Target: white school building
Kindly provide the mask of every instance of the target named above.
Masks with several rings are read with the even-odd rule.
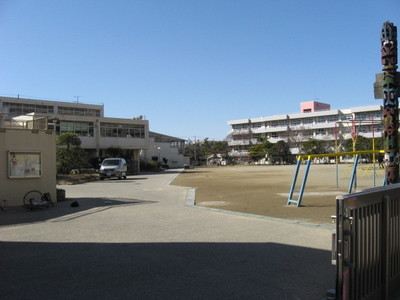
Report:
[[[228,125],[232,127],[229,133],[231,139],[228,144],[231,148],[230,156],[237,157],[248,157],[249,153],[249,147],[258,143],[262,137],[273,143],[282,140],[286,141],[290,140],[298,142],[304,141],[313,138],[313,139],[333,141],[336,139],[346,139],[351,138],[352,132],[359,135],[369,138],[375,137],[376,138],[381,137],[383,129],[382,122],[382,106],[378,105],[362,106],[343,109],[331,109],[329,104],[313,101],[300,103],[301,109],[299,113],[277,115],[262,117],[228,121]],[[298,154],[300,150],[294,146],[291,150],[293,154]]]

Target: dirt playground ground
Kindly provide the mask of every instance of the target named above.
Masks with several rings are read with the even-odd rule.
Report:
[[[311,165],[302,201],[299,208],[295,204],[287,205],[287,201],[296,165],[272,166],[229,166],[196,168],[192,170],[186,170],[174,180],[173,185],[196,187],[196,205],[201,206],[246,213],[320,224],[332,224],[331,216],[336,214],[335,209],[336,196],[347,193],[353,166],[349,164],[339,165],[336,173],[336,165]],[[357,191],[375,186],[372,165],[360,165],[357,170]],[[304,175],[305,165],[301,165],[293,198],[296,201]],[[376,186],[380,186],[385,172],[376,165],[375,178]],[[338,177],[339,188],[335,185]]]

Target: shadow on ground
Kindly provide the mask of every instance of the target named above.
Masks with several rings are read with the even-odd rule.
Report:
[[[330,263],[330,252],[322,250],[272,243],[117,243],[113,244],[97,243],[45,243],[23,242],[0,242],[0,264],[5,271],[1,274],[0,299],[183,299],[324,299],[326,290],[334,287],[334,267]]]
[[[15,225],[20,224],[40,222],[56,218],[64,217],[63,220],[70,218],[75,218],[90,214],[97,213],[106,210],[111,209],[116,206],[126,206],[156,203],[153,201],[139,200],[135,199],[113,198],[69,198],[65,201],[54,203],[54,207],[40,209],[40,208],[32,210],[22,207],[10,207],[5,211],[0,211],[0,226]],[[71,203],[75,201],[79,202],[79,207],[71,207]]]

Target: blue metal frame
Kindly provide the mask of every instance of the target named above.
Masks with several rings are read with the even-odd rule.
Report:
[[[294,203],[299,207],[300,206],[304,191],[308,175],[311,164],[311,159],[308,159],[307,162],[303,180],[297,200],[292,200],[292,198],[297,178],[301,163],[301,160],[298,160],[293,180],[292,184],[287,203],[287,205],[291,205],[289,204]]]
[[[301,204],[301,202],[303,195],[306,183],[309,171],[311,165],[311,161],[310,158],[307,162],[306,168],[303,180],[299,194],[297,206],[299,207]]]
[[[301,160],[297,160],[297,163],[293,179],[290,191],[288,198],[287,206],[288,205],[290,205],[290,201],[292,198],[295,187],[296,182],[301,163]]]
[[[357,168],[360,154],[381,153],[385,152],[382,150],[369,150],[365,151],[335,153],[314,155],[298,155],[297,163],[287,202],[287,206],[294,202],[297,206],[301,206],[301,203],[304,192],[307,179],[313,156],[314,157],[327,157],[331,155],[333,156],[344,155],[351,155],[355,156],[354,159],[353,168],[349,186],[348,189],[348,193],[350,193],[354,186],[356,189],[356,180]],[[297,200],[292,199],[298,175],[303,158],[307,158],[306,170],[305,171],[304,176],[299,194]],[[336,185],[338,189],[338,164],[336,164]],[[387,182],[384,178],[383,186]],[[375,184],[375,178],[374,180],[374,186]]]
[[[352,174],[350,182],[348,189],[348,193],[351,193],[353,186],[356,188],[356,174],[359,157],[359,155],[356,155],[354,160]]]

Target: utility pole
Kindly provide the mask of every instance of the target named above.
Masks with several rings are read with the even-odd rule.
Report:
[[[397,27],[392,24],[394,23],[386,22],[383,25],[381,35],[381,59],[383,75],[382,83],[383,109],[383,114],[384,136],[385,140],[384,144],[385,156],[385,185],[399,183],[399,144],[398,140],[399,118],[398,98],[399,94],[398,84],[399,78],[397,70],[398,57],[397,50]]]
[[[197,146],[196,135],[194,138],[195,143],[194,144],[194,159],[197,163]]]

